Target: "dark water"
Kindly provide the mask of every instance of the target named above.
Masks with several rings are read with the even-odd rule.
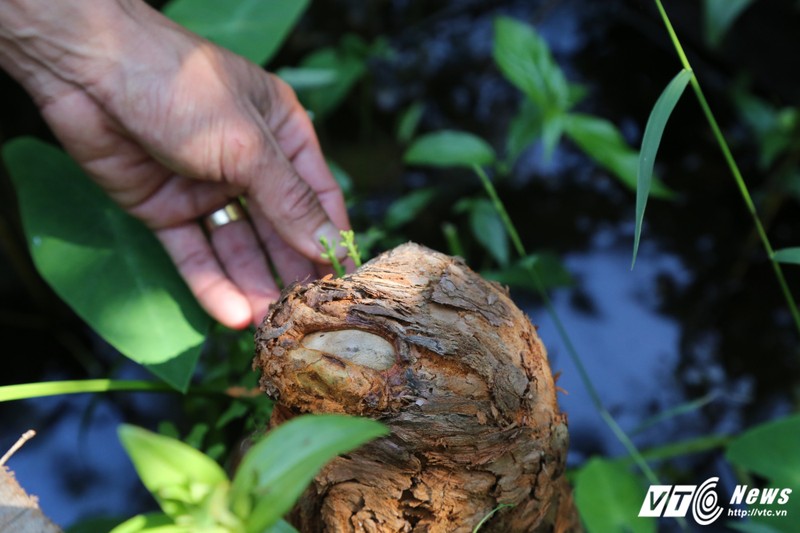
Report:
[[[529,149],[498,188],[529,250],[557,252],[576,280],[575,287],[552,292],[554,304],[604,403],[630,433],[653,416],[693,399],[709,398],[704,407],[635,433],[634,442],[644,448],[711,434],[734,434],[746,427],[791,411],[796,404],[800,370],[797,336],[764,253],[753,238],[752,225],[692,94],[688,90],[669,124],[656,169],[678,196],[673,202],[651,202],[636,269],[630,270],[635,197],[564,141],[548,163],[537,146]],[[637,146],[650,108],[664,86],[680,67],[650,1],[420,2],[397,0],[371,3],[339,1],[316,5],[278,60],[292,65],[308,49],[335,42],[345,32],[388,37],[392,53],[370,62],[368,79],[319,130],[328,154],[352,174],[359,196],[353,207],[353,220],[360,230],[381,217],[390,200],[421,185],[437,185],[441,191],[436,203],[405,230],[407,237],[446,251],[439,227],[443,221],[465,222],[449,210],[456,199],[479,192],[479,184],[466,173],[403,169],[393,131],[400,112],[415,101],[425,106],[420,130],[463,129],[482,135],[501,150],[504,132],[519,103],[519,94],[500,77],[491,59],[492,18],[502,14],[536,23],[571,82],[584,83],[590,92],[578,109],[613,120],[631,143]],[[0,406],[4,425],[0,449],[33,424],[43,433],[10,463],[24,486],[40,496],[43,509],[62,525],[95,513],[131,515],[147,504],[114,436],[115,426],[123,420],[146,424],[158,421],[169,400],[127,395],[107,398],[72,397]],[[696,2],[682,1],[667,4],[712,106],[717,112],[759,206],[779,205],[771,214],[768,230],[776,248],[798,245],[798,201],[775,186],[768,173],[757,170],[753,140],[732,109],[727,92],[739,72],[748,72],[758,95],[780,105],[797,105],[797,56],[779,53],[794,43],[800,17],[791,2],[760,2],[742,19],[719,53],[703,47]],[[552,322],[534,295],[514,291],[515,298],[539,327],[563,390],[561,405],[569,414],[572,441],[570,464],[577,465],[592,454],[619,455],[624,451],[596,413]],[[15,360],[5,381],[16,382],[83,376],[86,371],[64,352],[63,331],[78,331],[78,344],[94,343],[67,314],[53,311],[55,329],[41,330],[4,326],[4,357]],[[721,475],[723,485],[736,483],[720,458],[713,453],[680,458],[670,466],[684,482],[699,482],[712,475]],[[10,271],[4,291],[4,313],[17,304],[35,319],[41,309],[25,300],[26,294]],[[798,272],[786,269],[790,284],[798,295]],[[111,354],[102,356],[99,363],[110,369],[118,363]],[[482,260],[473,248],[468,259],[477,267]]]

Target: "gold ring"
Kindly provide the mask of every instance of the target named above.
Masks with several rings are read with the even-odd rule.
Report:
[[[234,200],[223,207],[205,216],[203,219],[205,227],[209,232],[236,221],[246,219],[246,213],[239,200]]]

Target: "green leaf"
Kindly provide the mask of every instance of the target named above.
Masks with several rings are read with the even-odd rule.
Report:
[[[218,464],[194,448],[178,440],[168,437],[132,425],[121,425],[118,430],[119,437],[144,485],[154,496],[166,514],[174,518],[189,511],[200,503],[221,485],[227,485],[228,481],[226,474]]]
[[[283,67],[275,72],[281,79],[292,87],[296,91],[319,89],[331,86],[337,81],[337,72],[333,69],[327,68],[293,67]]]
[[[775,251],[773,255],[773,259],[778,262],[792,264],[800,264],[800,247],[793,247]]]
[[[721,43],[724,36],[730,27],[741,14],[754,0],[703,0],[704,29],[706,41],[710,47],[715,48]]]
[[[322,117],[334,110],[349,93],[352,88],[366,73],[366,60],[373,51],[359,36],[349,35],[343,38],[338,47],[327,47],[318,49],[302,60],[301,64],[303,68],[323,69],[331,71],[335,74],[334,82],[328,86],[299,92],[300,100],[318,117]]]
[[[389,207],[384,219],[384,226],[389,229],[397,229],[416,218],[420,212],[426,208],[434,198],[436,194],[436,189],[432,188],[421,188],[411,192],[394,201]]]
[[[636,216],[634,242],[631,269],[634,266],[638,250],[644,214],[648,197],[650,192],[655,159],[667,121],[693,75],[691,71],[682,69],[670,82],[659,97],[654,106],[648,119],[643,138],[638,167],[637,180]]]
[[[264,533],[298,533],[298,531],[290,524],[284,520],[280,520],[275,524],[266,529]]]
[[[541,136],[543,117],[540,108],[535,105],[531,100],[526,99],[521,102],[519,110],[515,116],[511,121],[506,142],[506,163],[510,168],[514,163],[522,153],[528,147]]]
[[[253,446],[245,455],[234,478],[231,495],[234,512],[247,521],[247,532],[259,533],[279,520],[291,507],[316,474],[325,464],[338,455],[351,450],[370,440],[388,433],[387,428],[374,420],[337,415],[306,415],[297,417],[269,432],[265,439]]]
[[[752,517],[753,522],[761,523],[786,533],[793,533],[797,531],[797,517],[800,513],[800,455],[800,415],[796,414],[781,419],[765,423],[750,429],[733,440],[727,447],[726,458],[734,465],[768,479],[769,483],[764,488],[793,490],[787,504],[758,504],[758,507],[775,511],[780,510],[786,512],[786,516]]]
[[[492,147],[482,139],[470,133],[450,130],[444,130],[421,136],[415,140],[405,153],[404,160],[407,164],[443,167],[471,167],[475,165],[491,165],[495,160],[495,153]]]
[[[57,294],[103,338],[126,356],[141,364],[175,388],[186,391],[211,320],[200,307],[156,238],[142,223],[123,212],[94,184],[66,154],[52,146],[31,138],[18,138],[4,145],[3,156],[18,194],[24,229],[35,265]]]
[[[475,527],[472,533],[478,533],[481,529],[492,517],[495,514],[504,508],[512,507],[516,506],[513,504],[503,503],[498,505],[483,517],[479,523]]]
[[[559,287],[573,286],[574,279],[555,253],[541,252],[536,254],[529,255],[513,263],[506,268],[496,271],[485,271],[480,273],[486,278],[509,286],[522,288],[532,291],[539,290],[531,277],[529,267],[535,270],[544,289]]]
[[[625,467],[613,462],[593,457],[576,474],[574,490],[575,501],[588,533],[603,533],[611,531],[624,531],[636,533],[646,533],[655,532],[657,524],[654,518],[640,518],[638,515],[645,493],[638,479]]]
[[[172,518],[162,513],[150,513],[135,516],[112,529],[109,533],[190,533],[190,528],[176,525]],[[102,529],[95,529],[92,531],[102,531]]]
[[[574,95],[570,88],[562,71],[553,58],[547,44],[532,27],[508,17],[498,17],[494,23],[495,36],[493,52],[494,59],[504,76],[547,114],[556,111],[560,113],[567,111],[571,100]]]
[[[275,54],[308,5],[309,0],[230,0],[223,2],[216,0],[171,0],[163,9],[163,13],[177,23],[217,44],[245,57],[256,64],[263,65]]]
[[[592,159],[617,178],[621,183],[632,191],[636,191],[636,176],[638,161],[638,153],[627,144],[619,131],[614,124],[604,119],[590,115],[575,113],[569,113],[564,118],[564,129],[567,136],[583,151]],[[652,178],[652,196],[664,198],[672,197],[673,193],[657,179]]]
[[[396,136],[398,141],[403,144],[408,143],[412,138],[417,130],[417,128],[423,115],[424,107],[423,103],[420,101],[414,101],[402,114],[398,124]]]
[[[473,202],[469,210],[470,215],[469,219],[472,232],[476,239],[491,255],[498,264],[503,267],[507,266],[509,262],[510,250],[508,237],[502,220],[490,201],[482,198]]]
[[[800,415],[794,415],[757,426],[747,431],[733,440],[727,448],[726,456],[729,461],[747,470],[769,479],[775,484],[785,484],[800,489]]]
[[[553,112],[545,115],[542,127],[542,137],[544,152],[544,159],[549,162],[555,149],[559,142],[564,130],[565,114],[561,112]]]

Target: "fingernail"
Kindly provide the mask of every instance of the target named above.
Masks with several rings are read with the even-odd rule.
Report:
[[[332,248],[333,248],[337,258],[341,260],[347,257],[347,250],[340,243],[342,239],[340,232],[332,223],[326,222],[317,229],[315,236],[317,246],[320,246],[320,242],[322,238],[325,238]]]

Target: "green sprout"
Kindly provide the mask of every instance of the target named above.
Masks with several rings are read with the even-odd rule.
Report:
[[[319,240],[324,250],[320,257],[329,260],[338,277],[344,276],[345,270],[338,258],[336,254],[335,249],[331,244],[326,237],[322,236]]]
[[[339,244],[348,250],[348,255],[353,261],[356,267],[360,267],[362,264],[361,253],[355,241],[355,235],[353,230],[339,231],[343,239]]]

